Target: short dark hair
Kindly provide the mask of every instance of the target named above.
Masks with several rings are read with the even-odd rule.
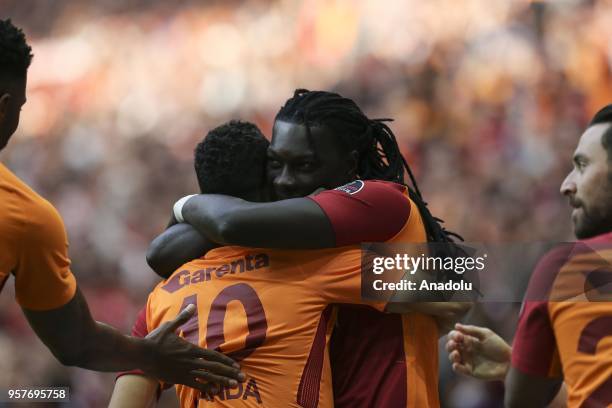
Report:
[[[25,36],[22,30],[13,25],[10,19],[0,20],[0,79],[20,79],[25,78],[33,56],[31,52],[31,47],[27,44]]]
[[[610,125],[607,129],[602,136],[601,142],[603,146],[607,151],[608,155],[608,161],[612,162],[612,104],[609,104],[597,112],[591,121],[589,127],[599,124],[606,124]]]
[[[265,172],[267,152],[269,142],[257,126],[249,122],[233,120],[209,131],[205,138],[196,146],[194,165],[200,189],[202,193],[231,195],[240,197],[246,192],[251,192],[263,186],[265,181]]]

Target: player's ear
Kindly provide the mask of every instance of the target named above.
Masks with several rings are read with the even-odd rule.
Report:
[[[0,97],[0,121],[4,120],[7,114],[9,106],[10,101],[12,97],[9,93],[3,93]]]
[[[348,166],[347,176],[349,176],[351,180],[355,179],[357,175],[357,170],[359,158],[359,153],[355,150],[353,150],[349,152],[347,160],[348,160]]]

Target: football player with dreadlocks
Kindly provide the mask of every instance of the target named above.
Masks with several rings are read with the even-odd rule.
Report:
[[[334,407],[331,372],[327,351],[327,341],[333,315],[333,303],[358,304],[398,313],[410,313],[423,304],[394,302],[386,307],[385,302],[367,302],[361,296],[362,251],[359,246],[313,250],[281,250],[219,245],[215,244],[202,257],[202,252],[191,254],[193,260],[183,265],[151,292],[146,306],[139,316],[133,334],[142,336],[176,314],[187,303],[196,304],[198,314],[181,328],[186,339],[213,347],[217,346],[240,363],[246,379],[234,389],[224,388],[212,399],[184,386],[176,386],[182,407],[206,406],[227,407]],[[268,141],[254,124],[232,121],[210,131],[195,150],[195,169],[201,193],[231,194],[250,201],[268,200],[265,173]],[[154,400],[158,385],[155,380],[143,378],[141,373],[131,372],[118,378],[110,406],[115,408],[148,406]],[[180,238],[204,241],[188,231]],[[187,229],[189,224],[176,224],[170,230]]]
[[[297,90],[276,115],[271,145],[268,151],[267,176],[277,202],[255,203],[230,196],[209,194],[183,198],[175,204],[174,213],[179,221],[188,223],[208,238],[220,244],[270,248],[290,248],[313,249],[337,247],[365,242],[400,242],[404,243],[451,242],[450,235],[429,212],[386,119],[369,119],[352,100],[331,92]],[[425,314],[388,315],[365,308],[339,307],[338,319],[331,343],[331,355],[336,406],[438,406],[437,375],[437,340],[439,335],[435,319]],[[149,258],[153,267],[160,264],[180,266],[186,259],[165,260],[161,263],[156,254],[173,252],[157,248],[151,251]],[[403,183],[405,169],[411,180],[413,188]],[[328,189],[313,196],[307,195],[320,188]],[[161,242],[171,246],[172,238],[167,236]]]

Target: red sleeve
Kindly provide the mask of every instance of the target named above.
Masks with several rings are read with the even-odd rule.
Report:
[[[139,312],[134,323],[132,327],[131,334],[134,337],[138,337],[143,338],[147,336],[148,332],[146,318],[146,307],[143,307]],[[144,375],[144,371],[137,369],[132,370],[118,373],[115,380],[124,375]]]
[[[149,333],[148,332],[146,317],[146,307],[143,307],[139,312],[136,318],[136,320],[132,328],[131,335],[135,337],[139,337],[142,338],[146,337]]]
[[[568,258],[572,251],[573,244],[560,244],[544,255],[537,265],[530,279],[521,311],[512,349],[512,366],[527,374],[546,377],[558,376],[559,360],[555,337],[548,308],[549,297],[553,284],[561,269],[567,262]]]
[[[334,230],[336,241],[336,246],[343,246],[357,244],[364,242],[383,242],[390,239],[400,232],[408,220],[410,213],[410,201],[405,194],[406,186],[390,182],[369,180],[367,181],[357,180],[332,190],[322,192],[315,196],[309,197],[319,205],[328,217]]]
[[[538,262],[530,278],[524,301],[549,301],[554,283],[563,267],[568,264],[575,247],[575,243],[560,243],[544,255]]]
[[[558,376],[559,360],[554,333],[550,320],[548,310],[548,302],[544,301],[529,301],[524,303],[519,320],[517,331],[514,339],[512,351],[512,366],[526,374],[545,377],[549,377]]]

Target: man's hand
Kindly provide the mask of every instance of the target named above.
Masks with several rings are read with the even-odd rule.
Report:
[[[41,311],[22,309],[32,328],[61,364],[99,371],[124,371],[140,369],[148,375],[170,383],[187,385],[208,393],[222,385],[232,387],[245,378],[234,361],[220,353],[210,350],[204,350],[177,336],[174,332],[195,313],[195,306],[188,306],[173,320],[162,325],[145,338],[125,336],[112,327],[94,320],[91,315],[86,301],[78,287],[74,296],[68,303],[56,309]]]
[[[164,323],[147,335],[144,340],[150,349],[149,364],[143,371],[148,375],[173,384],[183,384],[200,390],[206,393],[214,393],[222,386],[233,388],[237,386],[239,381],[244,381],[246,377],[239,369],[239,365],[235,361],[221,353],[213,350],[202,349],[192,344],[175,334],[176,330],[190,319],[195,312],[195,305],[189,305],[173,320]]]
[[[481,327],[468,325],[456,324],[455,329],[449,333],[446,348],[454,371],[461,374],[479,379],[488,380],[504,380],[510,366],[511,348],[501,337],[489,329]]]

